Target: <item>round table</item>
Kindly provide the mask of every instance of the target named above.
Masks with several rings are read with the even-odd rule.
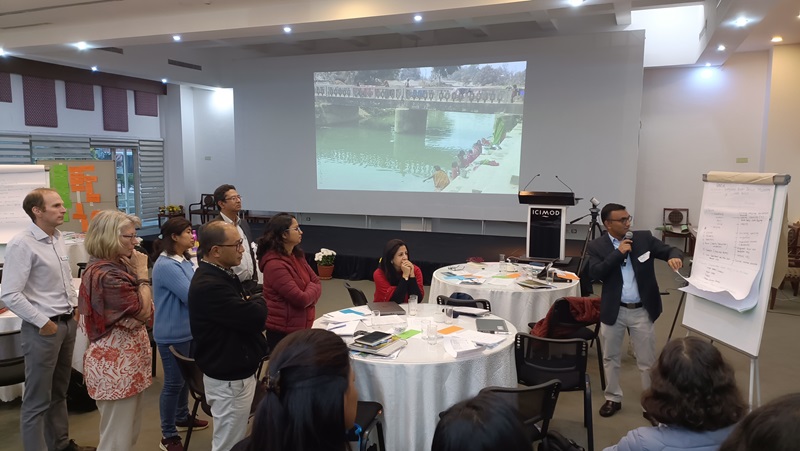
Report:
[[[359,399],[380,402],[384,406],[386,449],[392,451],[430,449],[439,413],[456,403],[476,395],[481,389],[490,386],[517,387],[516,372],[513,353],[513,347],[516,329],[508,323],[509,333],[503,342],[479,354],[456,359],[445,352],[442,337],[433,345],[428,344],[419,334],[409,338],[407,345],[394,360],[354,355],[353,364],[356,385],[359,391]],[[407,316],[408,328],[418,330],[421,319],[432,319],[437,306],[429,304],[420,304],[418,316]],[[454,321],[454,325],[475,331],[475,318],[462,315]],[[325,328],[325,319],[321,318],[314,322],[314,327]],[[440,331],[450,325],[438,323]],[[363,323],[359,328],[374,330]],[[353,337],[343,337],[346,342],[351,342]],[[486,318],[499,318],[493,314]]]
[[[547,289],[532,289],[517,285],[515,276],[526,277],[517,271],[522,266],[505,263],[509,268],[513,267],[515,271],[508,272],[499,270],[499,263],[485,263],[485,269],[473,273],[486,281],[480,285],[469,285],[461,284],[461,280],[443,273],[455,271],[451,268],[462,268],[454,272],[468,271],[471,266],[467,265],[448,266],[440,268],[434,272],[432,279],[429,298],[429,302],[435,303],[438,295],[450,296],[453,292],[460,292],[468,294],[476,299],[486,299],[491,302],[492,312],[500,317],[505,318],[519,330],[529,331],[528,323],[538,321],[545,317],[551,306],[560,297],[579,296],[579,280],[574,280],[567,282],[553,284],[557,288]],[[506,276],[499,279],[494,276]]]

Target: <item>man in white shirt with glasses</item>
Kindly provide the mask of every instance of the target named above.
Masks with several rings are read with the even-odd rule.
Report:
[[[220,214],[213,220],[220,220],[236,226],[243,243],[245,250],[245,255],[240,264],[232,268],[241,281],[244,288],[249,294],[261,294],[262,286],[258,284],[258,276],[257,263],[255,259],[255,254],[252,248],[253,238],[248,222],[239,217],[242,209],[242,197],[236,190],[235,186],[229,184],[225,184],[218,187],[214,192],[214,199],[216,204],[220,210]]]

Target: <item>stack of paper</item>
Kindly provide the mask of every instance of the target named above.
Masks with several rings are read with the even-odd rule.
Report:
[[[458,358],[471,356],[479,354],[484,350],[483,346],[476,345],[474,342],[454,336],[445,337],[443,345],[446,352],[454,358]]]
[[[505,335],[484,333],[473,330],[468,330],[464,329],[456,333],[455,336],[461,339],[468,340],[480,345],[488,347],[493,347],[503,342],[508,337]]]

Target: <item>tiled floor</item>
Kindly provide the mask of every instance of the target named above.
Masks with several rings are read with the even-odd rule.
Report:
[[[800,369],[800,360],[796,351],[800,335],[800,304],[788,288],[779,294],[775,310],[767,315],[760,358],[762,400],[766,402],[780,395],[800,390],[796,382]],[[629,429],[645,426],[638,403],[641,392],[639,375],[632,357],[626,354],[623,358],[622,381],[625,397],[623,410],[611,418],[602,418],[596,413],[603,401],[594,347],[590,351],[589,373],[592,381],[593,420],[595,427],[595,448],[600,449],[616,443]],[[160,368],[151,388],[146,391],[142,431],[135,449],[139,451],[157,451],[160,438],[158,399],[163,379]],[[556,417],[551,427],[585,445],[586,435],[581,421],[582,395],[577,392],[561,394],[556,411]],[[657,262],[657,271],[662,290],[670,289],[670,294],[664,297],[664,313],[656,324],[659,350],[666,341],[680,295],[672,289],[678,284],[664,262]],[[20,402],[0,403],[0,451],[22,450],[19,432],[19,414]],[[72,415],[70,419],[72,437],[82,444],[97,444],[99,416],[96,412]],[[318,315],[350,305],[350,300],[341,280],[323,281],[323,294],[317,309]],[[747,396],[749,380],[749,358],[722,346],[723,353],[736,368],[739,385]],[[191,449],[197,451],[210,449],[212,428],[193,433]],[[374,285],[369,280],[350,283],[364,290],[370,298]],[[683,336],[686,332],[678,325],[675,335]]]

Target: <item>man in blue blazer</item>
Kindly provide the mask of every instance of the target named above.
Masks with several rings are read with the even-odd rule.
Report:
[[[592,280],[603,281],[601,300],[601,330],[604,355],[603,363],[607,382],[605,393],[606,401],[599,410],[600,416],[609,417],[621,409],[623,395],[619,380],[622,342],[627,329],[641,376],[643,391],[650,387],[650,369],[656,361],[654,323],[663,310],[653,263],[655,259],[665,260],[675,272],[682,267],[682,256],[681,251],[658,240],[648,231],[629,231],[633,219],[622,205],[611,203],[601,209],[601,219],[608,232],[588,244],[588,274]],[[643,416],[651,422],[655,422],[645,411]]]

